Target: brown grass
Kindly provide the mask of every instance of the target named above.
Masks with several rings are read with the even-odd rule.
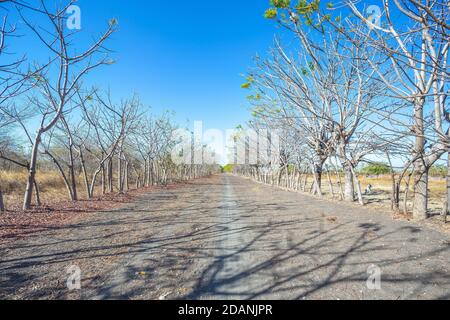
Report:
[[[11,171],[0,170],[0,186],[4,194],[5,207],[10,210],[16,210],[20,207],[26,186],[27,170]],[[63,200],[69,200],[69,195],[63,180],[57,171],[38,171],[36,175],[36,180],[38,184],[41,200],[43,204],[48,206],[56,202]],[[85,186],[80,183],[84,180],[80,175],[77,180],[77,189],[80,200],[87,200]],[[97,187],[95,196],[100,196],[99,191],[100,191]]]
[[[6,207],[11,210],[17,210],[20,206],[25,188],[27,174],[26,170],[16,171],[8,171],[0,170],[0,186],[3,191],[5,203]],[[69,199],[67,191],[63,181],[58,172],[54,171],[38,171],[36,178],[38,182],[42,203],[47,206],[51,206],[54,203]],[[361,186],[363,190],[370,184],[373,186],[374,194],[366,197],[369,205],[385,207],[390,207],[390,195],[392,186],[391,177],[387,175],[381,176],[360,176]],[[430,196],[430,209],[434,211],[440,211],[446,194],[446,182],[444,178],[431,177],[429,186]],[[86,193],[85,186],[81,184],[83,180],[81,176],[77,178],[78,184],[78,193],[80,200],[86,200]],[[323,191],[327,197],[331,197],[327,177],[324,173],[323,180]],[[331,175],[334,190],[337,195],[339,188],[336,175]],[[101,196],[99,187],[97,187],[95,197]],[[412,178],[410,189],[410,197],[412,197],[413,180]],[[405,187],[405,183],[402,184],[402,199]],[[309,179],[309,183],[313,183],[312,175]]]
[[[363,196],[369,206],[382,209],[390,209],[390,203],[392,188],[392,183],[391,176],[387,175],[373,176],[367,176],[361,175],[359,178],[363,193],[369,184],[373,186],[373,195]],[[430,177],[429,182],[429,207],[433,214],[437,214],[441,212],[446,195],[446,182],[445,178],[437,177]],[[325,173],[322,178],[322,190],[326,198],[332,198],[327,175]],[[339,198],[339,188],[337,176],[330,173],[335,195],[335,199]],[[410,190],[408,200],[408,208],[410,211],[412,207],[413,187],[414,177],[411,177]],[[406,186],[406,182],[403,180],[401,191],[401,204],[403,207],[403,199]],[[311,175],[308,179],[308,190],[313,181],[313,176]],[[344,182],[343,177],[341,177],[342,184]]]

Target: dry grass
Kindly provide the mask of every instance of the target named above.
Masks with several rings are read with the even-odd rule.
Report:
[[[0,170],[0,186],[4,194],[4,199],[6,208],[13,209],[17,208],[21,204],[26,186],[27,174],[29,173],[25,170],[15,171],[10,171]],[[36,175],[36,180],[38,184],[41,200],[44,205],[50,205],[56,201],[67,200],[69,199],[69,195],[63,180],[57,171],[38,171]],[[86,199],[85,195],[86,193],[84,185],[81,184],[83,178],[81,176],[76,180],[78,181],[77,188],[80,200]],[[97,187],[97,194],[94,196],[99,196]]]
[[[369,184],[373,186],[373,193],[370,195],[365,195],[364,199],[368,206],[385,210],[386,209],[390,209],[391,203],[392,181],[390,175],[370,176],[365,176],[361,175],[359,178],[363,193]],[[446,195],[446,182],[445,178],[435,177],[430,177],[429,182],[429,207],[433,214],[437,214],[441,212]],[[327,175],[325,173],[322,178],[322,189],[324,196],[331,199],[332,197]],[[338,179],[334,173],[331,177],[334,193],[334,199],[339,199],[339,188]],[[410,190],[407,205],[408,203],[408,210],[412,210],[413,185],[414,177],[411,177]],[[401,191],[401,204],[403,208],[403,202],[406,186],[405,180],[403,181]],[[309,190],[313,181],[313,177],[312,175],[308,177],[308,187],[305,189]],[[343,177],[341,177],[342,184],[344,182]]]
[[[0,170],[0,186],[4,193],[5,206],[10,209],[15,209],[20,207],[25,189],[27,173],[26,170],[16,171],[10,171]],[[53,203],[68,200],[68,196],[66,188],[62,179],[57,171],[41,171],[37,171],[37,179],[42,203],[47,206],[51,206]],[[368,205],[385,209],[390,207],[390,197],[392,185],[391,177],[387,175],[383,176],[360,176],[361,186],[363,190],[370,184],[373,186],[373,194],[365,197]],[[430,196],[430,209],[435,213],[440,212],[445,198],[446,190],[446,182],[444,178],[431,177],[429,186]],[[85,193],[85,187],[81,184],[83,180],[81,176],[78,179],[78,193],[80,200],[86,199]],[[327,177],[324,173],[323,180],[323,191],[326,196],[331,198],[331,194]],[[335,194],[335,198],[338,197],[339,189],[337,176],[333,175],[331,177]],[[410,197],[408,203],[410,209],[412,206],[411,199],[413,194],[412,189],[412,179],[411,186]],[[100,188],[97,187],[95,196],[99,197]],[[403,183],[401,197],[404,195],[405,183]],[[310,185],[313,180],[312,176],[308,179]]]
[[[368,204],[376,207],[385,208],[390,208],[390,201],[392,189],[392,182],[390,176],[382,176],[378,177],[362,177],[360,178],[363,191],[370,183],[374,188],[374,194],[367,197]],[[442,211],[446,197],[446,182],[445,178],[434,177],[430,177],[429,182],[429,208],[432,215],[438,215]],[[412,199],[413,201],[413,188],[414,176],[411,179],[409,195],[407,203],[409,214],[413,206]],[[403,182],[400,196],[402,201],[401,208],[403,211],[403,203],[405,194],[406,184]]]

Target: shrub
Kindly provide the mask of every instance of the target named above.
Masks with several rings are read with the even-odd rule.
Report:
[[[222,172],[227,173],[232,173],[234,168],[234,166],[235,165],[229,164],[222,167]]]
[[[371,175],[382,175],[391,173],[391,169],[388,164],[380,162],[378,163],[373,163],[366,166],[360,171],[362,173],[360,174]]]

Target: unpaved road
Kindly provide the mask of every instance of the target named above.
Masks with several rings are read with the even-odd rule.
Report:
[[[101,213],[89,217],[76,224],[69,225],[0,247],[0,299],[437,299],[450,299],[450,239],[440,233],[408,222],[394,221],[387,215],[348,205],[318,200],[309,196],[287,192],[235,177],[223,175],[197,181],[185,186],[151,193],[117,211]],[[69,291],[66,286],[67,268],[77,266],[81,271],[81,290]],[[367,287],[368,271],[374,264],[381,272],[381,290],[371,290]]]

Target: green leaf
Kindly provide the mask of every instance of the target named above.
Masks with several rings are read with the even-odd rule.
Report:
[[[271,0],[271,5],[272,5],[276,8],[280,8],[285,9],[290,7],[291,3],[291,1],[289,0]]]
[[[278,13],[277,9],[275,8],[270,8],[265,11],[264,16],[267,19],[275,19],[277,17]]]

